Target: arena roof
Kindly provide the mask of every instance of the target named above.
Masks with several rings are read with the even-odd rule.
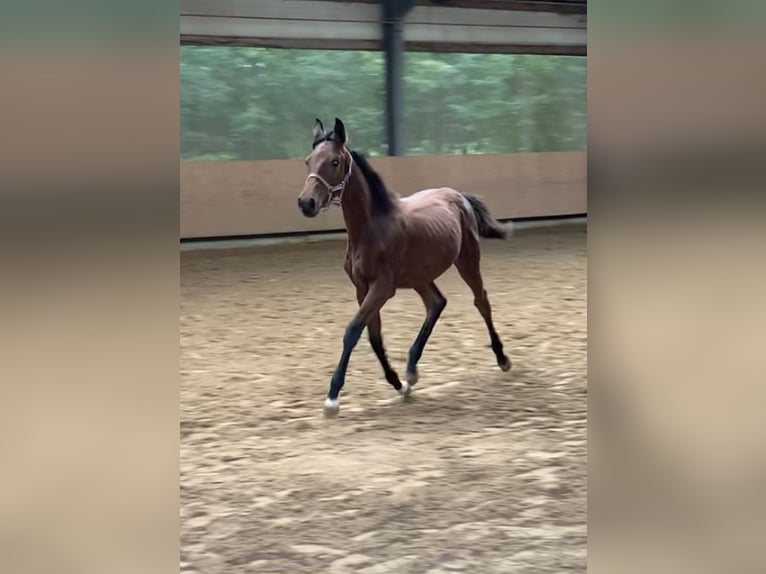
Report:
[[[586,55],[586,2],[582,0],[424,0],[411,2],[397,1],[402,8],[402,33],[406,50],[426,51],[536,53]],[[340,1],[333,0],[181,0],[181,42],[185,44],[213,44],[327,49],[383,49],[384,2],[373,0]],[[388,0],[389,7],[397,0]]]

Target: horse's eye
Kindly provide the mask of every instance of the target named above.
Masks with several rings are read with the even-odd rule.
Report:
[[[332,166],[336,168],[339,166],[340,162],[338,159],[333,159],[331,163]]]

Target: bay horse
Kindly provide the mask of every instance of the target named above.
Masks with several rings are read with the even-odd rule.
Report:
[[[512,363],[503,350],[503,345],[493,325],[491,308],[480,270],[480,237],[504,239],[510,235],[510,228],[494,219],[483,202],[475,196],[448,188],[425,189],[403,198],[390,191],[362,154],[347,148],[347,132],[342,120],[335,118],[334,127],[327,132],[319,118],[314,121],[312,151],[305,160],[309,172],[297,203],[304,216],[313,218],[333,204],[341,207],[347,231],[347,241],[344,269],[356,289],[358,311],[345,330],[342,353],[332,378],[324,406],[325,417],[335,417],[339,410],[339,396],[344,383],[350,356],[366,326],[371,346],[381,365],[387,382],[404,397],[409,396],[418,378],[417,365],[429,337],[448,301],[433,282],[453,264],[473,293],[475,305],[486,323],[492,348],[500,369],[508,372]],[[381,308],[401,288],[411,288],[419,294],[426,306],[426,318],[408,353],[406,379],[403,383],[388,361],[381,333]]]

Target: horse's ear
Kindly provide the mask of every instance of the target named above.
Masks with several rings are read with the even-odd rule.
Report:
[[[315,141],[321,137],[324,133],[324,128],[322,122],[317,118],[314,125],[312,133],[314,140]]]
[[[334,126],[333,131],[337,140],[341,145],[345,145],[348,139],[346,129],[343,123],[340,119],[336,117]]]

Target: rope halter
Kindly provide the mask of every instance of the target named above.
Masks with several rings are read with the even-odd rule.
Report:
[[[318,173],[314,172],[310,173],[305,180],[307,181],[313,177],[325,186],[329,193],[330,198],[326,205],[320,207],[320,210],[328,209],[330,205],[335,205],[340,206],[342,203],[342,197],[346,186],[352,174],[353,158],[351,154],[346,149],[348,161],[348,169],[346,174],[342,181],[336,185],[332,185]]]

